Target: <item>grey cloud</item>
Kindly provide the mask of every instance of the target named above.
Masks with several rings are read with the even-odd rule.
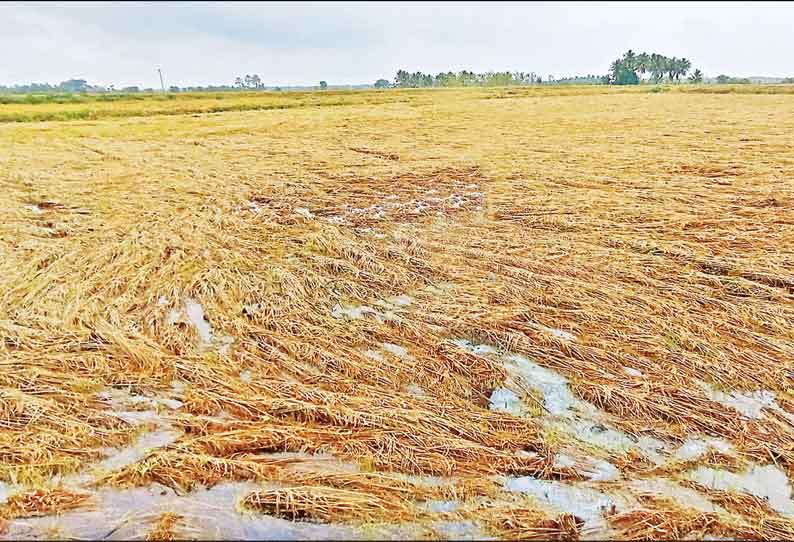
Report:
[[[605,72],[611,60],[628,48],[687,57],[708,74],[727,73],[739,75],[794,75],[794,42],[789,36],[794,24],[793,4],[573,2],[488,3],[484,2],[382,3],[186,3],[107,3],[16,3],[0,5],[0,46],[6,53],[0,66],[0,83],[60,80],[77,75],[98,83],[158,85],[154,67],[162,65],[170,82],[181,85],[231,82],[236,75],[258,72],[268,84],[315,84],[320,79],[342,83],[370,82],[380,77],[390,77],[400,68],[433,72],[464,69],[534,71],[558,76]]]

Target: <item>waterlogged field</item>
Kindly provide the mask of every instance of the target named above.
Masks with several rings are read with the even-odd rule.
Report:
[[[788,87],[611,90],[593,87],[236,95],[0,105],[0,133],[0,528],[5,538],[594,538],[794,538],[794,162],[794,99]]]

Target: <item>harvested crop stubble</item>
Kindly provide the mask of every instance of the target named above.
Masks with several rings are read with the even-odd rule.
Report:
[[[252,493],[243,498],[242,505],[268,514],[293,520],[301,520],[340,521],[351,520],[364,521],[385,518],[397,522],[411,519],[416,515],[407,501],[381,499],[373,494],[315,486],[298,486]]]
[[[79,118],[89,103],[96,120],[52,123],[20,122],[0,128],[0,481],[34,487],[54,475],[88,471],[107,455],[164,426],[182,433],[174,443],[134,453],[96,483],[127,487],[157,482],[183,490],[234,479],[299,485],[320,492],[265,493],[261,505],[328,518],[409,517],[419,497],[512,504],[503,486],[506,475],[575,480],[591,475],[556,460],[564,448],[611,463],[616,493],[638,477],[683,475],[688,469],[709,465],[732,469],[773,463],[794,476],[794,398],[790,393],[794,364],[794,225],[792,221],[794,104],[789,93],[719,94],[675,88],[657,95],[645,89],[470,89],[361,93],[200,96],[86,103],[0,104],[0,120]],[[615,516],[625,536],[671,536],[742,528],[758,537],[789,536],[785,520],[760,508],[753,515],[703,516],[660,501]],[[659,465],[636,447],[609,449],[587,442],[587,430],[553,431],[555,426],[582,422],[581,411],[557,420],[546,405],[554,392],[588,403],[623,435],[621,444],[651,436],[665,445]],[[688,438],[723,438],[731,450],[680,459],[674,453]],[[513,375],[504,360],[518,354],[555,377],[555,385]],[[332,455],[367,472],[340,474],[320,461],[285,459],[283,453]],[[503,411],[491,400],[495,391],[531,406],[523,418]],[[436,488],[400,481],[401,475],[450,477]],[[521,528],[513,519],[494,530]]]
[[[748,534],[741,537],[775,540],[787,540],[794,538],[794,521],[789,517],[783,516],[770,507],[767,501],[754,495],[742,492],[711,489],[695,482],[686,481],[682,484],[704,493],[710,501],[741,517],[747,523],[743,530]]]
[[[775,540],[788,539],[794,534],[791,521],[775,514],[765,515],[749,520],[735,514],[722,514],[714,512],[705,512],[684,507],[672,499],[649,494],[637,495],[643,507],[614,514],[608,517],[610,525],[617,530],[619,538],[648,540],[655,539],[699,539],[708,536],[725,537],[729,539]],[[725,504],[726,498],[716,498]],[[740,501],[734,499],[734,504]]]
[[[147,541],[170,541],[178,539],[174,529],[182,522],[183,517],[172,512],[164,512],[157,520],[154,527],[147,533],[146,538]]]
[[[92,497],[89,493],[78,493],[60,488],[40,489],[17,493],[9,497],[5,503],[0,506],[0,519],[9,519],[41,516],[54,514],[82,507],[91,503]]]
[[[560,514],[555,517],[548,513],[523,503],[491,503],[482,503],[474,509],[465,511],[462,515],[479,521],[495,534],[506,539],[517,540],[576,540],[580,538],[583,522],[571,514]]]

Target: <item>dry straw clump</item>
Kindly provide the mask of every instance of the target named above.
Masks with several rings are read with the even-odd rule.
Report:
[[[373,494],[318,486],[297,486],[287,488],[254,492],[246,496],[241,505],[267,514],[292,520],[316,520],[329,522],[351,520],[363,521],[381,519],[397,522],[411,519],[414,515],[408,503],[382,499]]]
[[[582,533],[583,521],[572,514],[564,513],[555,515],[538,509],[526,503],[505,503],[492,502],[481,504],[475,508],[465,512],[464,517],[474,519],[481,523],[492,533],[504,539],[537,540],[578,540]]]
[[[183,520],[183,516],[172,512],[165,512],[159,516],[153,528],[148,531],[145,539],[148,541],[170,541],[179,539],[178,538],[174,528],[178,527]]]
[[[91,503],[92,495],[88,493],[79,493],[60,488],[40,489],[20,492],[12,495],[0,506],[0,518],[5,520],[50,515],[59,513],[83,507]]]

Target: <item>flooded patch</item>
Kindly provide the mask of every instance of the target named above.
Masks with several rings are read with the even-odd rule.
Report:
[[[572,514],[584,521],[584,529],[591,531],[602,531],[608,529],[604,514],[625,507],[625,502],[621,499],[591,488],[560,483],[555,481],[539,480],[529,476],[516,478],[508,478],[505,482],[505,487],[508,491],[517,492],[533,496],[540,504],[550,508],[557,512],[564,512]]]
[[[496,538],[489,536],[473,521],[466,520],[464,521],[436,521],[431,524],[432,529],[440,536],[449,540],[496,540]]]
[[[163,408],[171,410],[177,410],[183,406],[182,402],[173,398],[157,396],[135,395],[131,394],[128,390],[122,389],[110,388],[97,393],[96,398],[102,401],[108,402],[114,412],[110,412],[118,416],[131,414],[134,419],[135,413],[143,415],[147,412],[157,413],[158,409]],[[186,387],[185,383],[172,383],[172,391],[177,394],[181,395]],[[129,409],[133,406],[139,406],[148,407],[146,411],[134,410]]]
[[[391,343],[383,343],[382,346],[383,350],[392,354],[398,357],[404,358],[411,357],[407,349],[399,345]]]
[[[176,534],[178,539],[190,538],[211,540],[230,539],[246,540],[253,539],[280,539],[285,540],[362,538],[361,532],[347,526],[294,522],[261,515],[238,512],[237,502],[245,495],[263,487],[252,483],[225,482],[208,489],[201,488],[179,497],[171,489],[155,484],[145,488],[133,488],[122,490],[102,488],[95,493],[95,509],[69,512],[60,515],[10,521],[5,535],[12,539],[41,539],[49,532],[57,530],[63,538],[73,538],[118,540],[143,539],[161,513],[171,512],[184,516]]]
[[[571,408],[576,401],[569,388],[566,378],[551,370],[544,368],[521,355],[511,354],[504,358],[505,367],[512,374],[518,377],[525,383],[541,392],[544,398],[544,407],[551,415],[568,417],[572,416]]]
[[[119,449],[106,449],[102,451],[108,456],[94,467],[101,471],[111,471],[123,468],[136,462],[145,457],[148,453],[154,449],[164,447],[174,442],[181,436],[180,432],[173,430],[162,429],[156,431],[144,433],[137,439],[133,445]]]
[[[720,512],[725,512],[722,508],[714,504],[703,495],[695,490],[681,486],[668,479],[662,478],[653,478],[651,479],[637,480],[630,482],[630,487],[634,490],[639,492],[648,493],[671,498],[683,506],[707,513]]]
[[[234,339],[229,336],[224,336],[214,339],[212,327],[207,319],[202,305],[192,298],[186,298],[181,308],[170,310],[165,321],[168,325],[172,325],[180,323],[191,325],[196,331],[199,337],[199,347],[201,351],[215,346],[218,352],[222,355],[228,354]]]
[[[430,284],[430,285],[425,286],[424,290],[434,295],[442,295],[447,294],[456,287],[454,283],[446,282],[442,282],[435,285]]]
[[[376,361],[383,362],[385,359],[382,353],[378,351],[372,350],[368,350],[364,352],[365,356]]]
[[[434,513],[451,513],[457,511],[460,505],[460,502],[454,501],[433,500],[431,501],[427,501],[422,508],[429,512]]]
[[[376,320],[381,323],[388,321],[399,321],[399,317],[390,310],[386,310],[385,312],[381,312],[369,306],[363,305],[358,306],[354,305],[343,305],[338,303],[332,308],[331,315],[337,319],[343,319],[358,320],[363,319],[370,315]]]
[[[177,380],[173,380],[171,383],[171,388],[172,392],[181,396],[187,389],[188,384],[186,382]]]
[[[582,458],[576,458],[560,452],[555,458],[555,466],[576,468],[577,471],[585,475],[591,481],[612,481],[620,478],[620,471],[612,464],[606,460],[588,457]]]
[[[517,416],[522,416],[526,414],[528,410],[518,395],[514,392],[506,388],[495,388],[489,399],[489,406],[490,410],[507,412]]]
[[[303,217],[308,219],[312,219],[316,217],[315,216],[308,208],[304,208],[300,207],[302,208],[295,208],[294,210],[295,214],[296,214]]]
[[[418,397],[422,397],[426,395],[424,390],[418,385],[414,383],[411,383],[406,386],[405,390],[409,393],[413,395]]]
[[[474,354],[480,355],[497,354],[498,350],[494,347],[490,345],[484,344],[475,344],[465,339],[453,339],[452,342],[458,346]]]
[[[12,493],[8,485],[4,482],[0,481],[0,504],[5,503],[8,498]]]
[[[675,457],[682,460],[692,460],[700,457],[707,453],[711,448],[725,454],[729,454],[733,452],[733,446],[725,440],[711,437],[705,437],[700,439],[688,438],[675,453]]]
[[[566,434],[571,438],[614,452],[625,452],[632,448],[640,451],[657,464],[664,463],[667,446],[664,442],[647,436],[635,437],[612,427],[609,422],[610,416],[593,405],[574,396],[565,377],[555,371],[543,367],[522,355],[508,353],[499,357],[509,375],[503,386],[495,389],[491,395],[490,409],[501,410],[519,416],[525,416],[532,412],[523,399],[526,386],[543,394],[543,407],[546,412],[541,421],[547,430]],[[488,344],[475,344],[468,340],[459,338],[451,341],[456,345],[470,352],[480,354],[498,354],[498,349]],[[596,466],[593,476],[609,478],[615,474],[609,465]]]
[[[224,356],[229,355],[232,346],[234,342],[234,338],[227,335],[225,335],[218,338],[217,343],[217,350],[220,355]]]
[[[794,516],[794,501],[792,501],[792,489],[786,474],[776,465],[754,466],[742,473],[734,473],[724,470],[705,467],[700,467],[687,473],[687,477],[691,480],[713,489],[743,492],[749,493],[766,500],[771,507],[780,513],[789,516]]]
[[[357,306],[336,304],[331,311],[331,315],[335,318],[340,319],[344,318],[355,319],[361,319],[367,314],[377,314],[377,311],[371,307],[365,306]]]
[[[196,329],[202,342],[206,345],[210,345],[212,342],[212,330],[208,321],[206,320],[203,308],[199,303],[189,298],[185,300],[185,312],[189,321]]]
[[[643,377],[644,375],[642,372],[634,368],[625,366],[623,368],[624,373],[630,376],[637,377]]]
[[[567,341],[575,341],[576,337],[572,333],[559,329],[555,328],[551,328],[544,326],[539,326],[543,331],[552,335],[560,339]]]
[[[699,382],[699,384],[706,394],[708,398],[732,409],[736,410],[747,417],[756,419],[762,417],[764,408],[769,408],[777,410],[782,410],[777,403],[774,392],[766,390],[757,390],[753,392],[741,392],[735,391],[728,393],[718,390],[709,384],[704,382]]]
[[[146,410],[144,411],[112,411],[110,414],[119,418],[134,426],[156,423],[161,420],[161,416],[154,410]]]
[[[404,295],[395,296],[388,298],[387,301],[391,304],[395,306],[408,306],[412,304],[412,299],[410,296],[403,294]]]

